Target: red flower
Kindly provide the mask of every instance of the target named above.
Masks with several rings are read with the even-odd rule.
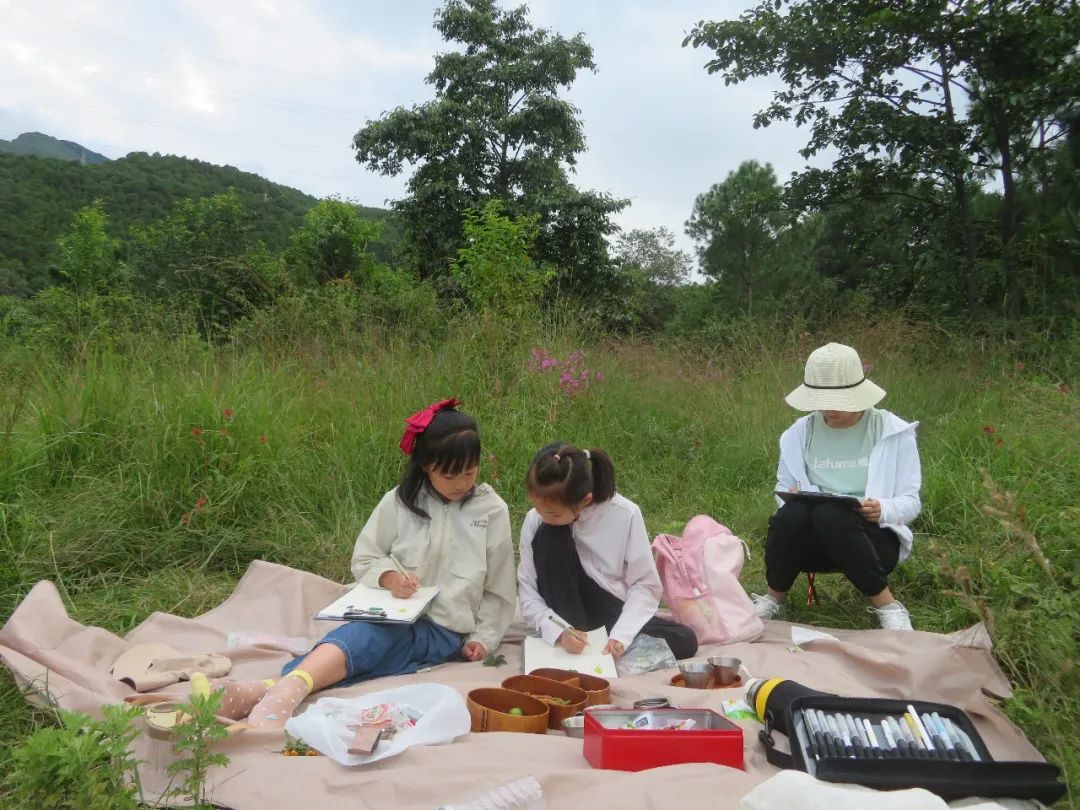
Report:
[[[203,431],[200,427],[193,427],[191,431],[192,436],[197,438],[201,436]]]
[[[259,441],[260,443],[264,445],[268,443],[268,438],[265,434],[260,436]]]
[[[198,497],[195,507],[196,511],[202,512],[207,502],[207,497]]]
[[[999,445],[1003,444],[1003,438],[999,436],[995,438],[995,445]]]
[[[230,407],[226,407],[223,411],[223,418],[227,421],[232,420],[234,416],[234,410]]]
[[[982,431],[987,435],[991,435],[995,433],[995,428],[991,425],[985,423],[982,427]]]

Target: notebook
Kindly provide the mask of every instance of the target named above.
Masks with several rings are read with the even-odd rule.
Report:
[[[608,640],[608,634],[604,626],[588,632],[588,643],[584,651],[579,654],[570,653],[560,646],[551,646],[541,637],[531,636],[525,638],[523,649],[524,673],[528,673],[541,668],[556,668],[609,678],[618,677],[613,656],[601,653]]]
[[[439,591],[438,587],[430,586],[418,588],[412,597],[402,599],[394,597],[389,590],[356,584],[353,588],[322,610],[315,614],[315,619],[336,621],[357,620],[379,623],[413,623],[423,614]]]

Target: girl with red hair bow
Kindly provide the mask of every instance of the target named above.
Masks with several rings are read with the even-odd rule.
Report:
[[[378,624],[361,621],[348,622],[328,633],[310,652],[285,665],[282,679],[268,689],[247,720],[253,726],[283,726],[304,698],[313,691],[379,677],[408,673],[458,657],[477,662],[497,648],[514,615],[517,594],[508,507],[488,484],[476,484],[481,448],[476,420],[456,409],[460,401],[448,398],[408,417],[401,447],[410,459],[400,484],[382,498],[358,536],[352,558],[352,571],[358,583],[386,589],[397,598],[409,598],[421,584],[440,588],[424,617],[409,625]]]

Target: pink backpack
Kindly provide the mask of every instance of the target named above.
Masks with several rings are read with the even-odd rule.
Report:
[[[682,537],[665,534],[658,535],[651,544],[662,583],[664,601],[672,611],[675,620],[694,629],[700,643],[728,643],[756,640],[764,631],[763,622],[756,614],[752,603],[738,580],[744,561],[744,543],[727,528],[706,515],[697,515],[689,521]]]

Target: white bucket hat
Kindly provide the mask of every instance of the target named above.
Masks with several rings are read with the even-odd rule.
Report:
[[[884,390],[866,378],[860,358],[855,349],[838,343],[829,343],[811,353],[806,363],[803,383],[784,399],[793,408],[803,411],[829,410],[851,412],[863,411],[877,404],[887,394]]]

